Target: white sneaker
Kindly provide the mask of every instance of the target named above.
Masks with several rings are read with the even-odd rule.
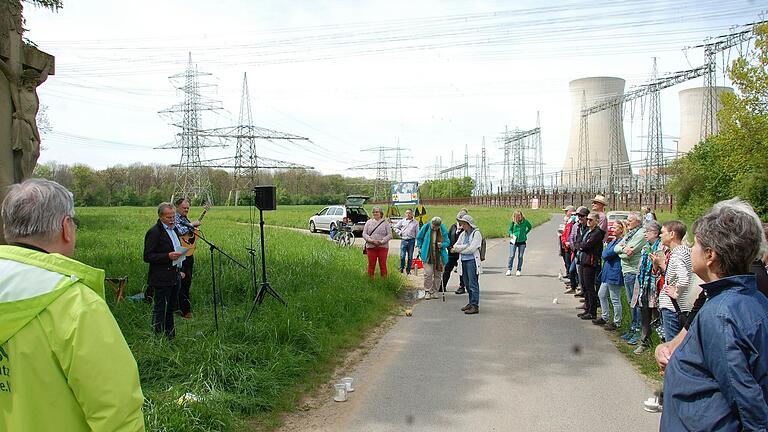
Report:
[[[563,280],[563,276],[562,272],[559,272],[558,275],[558,280],[561,281]]]
[[[512,274],[512,271],[511,270],[507,270],[506,274],[504,275],[509,276],[513,275]]]
[[[651,397],[649,398],[643,402],[644,406],[644,410],[648,412],[658,412],[662,411],[662,406],[659,404],[658,397]]]
[[[434,295],[432,293],[428,292],[426,292],[424,299],[426,300],[430,300],[434,298]]]
[[[520,271],[516,271],[515,275],[517,276],[521,276],[521,272]]]

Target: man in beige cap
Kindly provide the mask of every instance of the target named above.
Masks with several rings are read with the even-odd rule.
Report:
[[[591,209],[592,209],[591,213],[597,213],[599,217],[599,221],[598,226],[604,233],[607,233],[608,227],[608,223],[606,215],[604,210],[607,203],[605,197],[602,195],[597,194],[592,201]]]

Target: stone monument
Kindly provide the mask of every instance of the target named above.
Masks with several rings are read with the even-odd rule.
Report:
[[[20,0],[0,0],[0,202],[4,197],[9,184],[21,182],[31,176],[40,153],[40,136],[36,121],[36,116],[39,109],[39,101],[36,90],[49,76],[54,74],[54,57],[23,41],[23,30],[22,8]],[[0,243],[3,243],[2,220],[0,220]]]

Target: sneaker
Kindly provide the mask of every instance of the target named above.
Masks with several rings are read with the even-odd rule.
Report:
[[[614,331],[618,330],[618,326],[611,322],[608,322],[603,326],[604,330],[609,331]]]
[[[466,292],[467,291],[463,288],[458,288],[460,289],[455,290],[455,294],[465,294]]]
[[[592,323],[596,325],[600,325],[601,326],[606,325],[606,321],[601,317],[598,318],[593,320],[592,319]]]
[[[478,314],[479,312],[479,307],[473,306],[469,306],[471,307],[464,311],[465,314]]]
[[[466,305],[460,309],[462,310],[460,311],[466,311],[472,307],[470,306],[472,305],[468,304]]]
[[[620,336],[620,338],[626,341],[627,341],[634,335],[634,331],[632,330],[630,330]]]
[[[639,355],[643,353],[647,350],[647,347],[645,345],[641,344],[634,350],[634,354]]]
[[[506,271],[505,276],[510,276],[512,275],[512,271],[511,270],[507,270],[507,273]]]
[[[626,342],[630,345],[637,345],[637,344],[639,340],[639,335],[638,333],[634,333],[633,336]]]
[[[434,298],[434,295],[432,293],[428,292],[426,292],[425,295],[424,300],[430,300]]]
[[[588,312],[586,311],[579,313],[577,315],[578,318],[582,318],[583,316],[588,315]]]
[[[575,290],[571,288],[570,288],[565,291],[564,290],[564,294],[574,294],[575,292]]]
[[[563,280],[563,274],[561,270],[558,274],[558,280],[561,281]]]
[[[659,402],[658,397],[650,397],[645,401],[643,402],[644,408],[645,411],[650,412],[661,412],[662,410],[662,406]]]
[[[521,271],[519,270],[517,271],[516,271],[515,275],[519,277],[520,275],[521,277]]]
[[[583,296],[583,291],[579,288],[577,288],[576,291],[575,295],[578,296]]]
[[[581,317],[582,320],[592,320],[596,318],[595,315],[594,315],[590,313],[587,313],[582,316]]]

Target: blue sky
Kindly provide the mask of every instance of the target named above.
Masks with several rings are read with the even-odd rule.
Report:
[[[312,146],[265,142],[259,145],[259,155],[310,165],[325,173],[359,174],[373,176],[374,172],[351,172],[348,167],[375,161],[375,153],[359,151],[368,147],[401,145],[408,148],[406,163],[420,168],[405,172],[407,178],[420,179],[440,155],[445,166],[462,159],[466,145],[473,161],[485,136],[490,162],[502,160],[496,139],[505,127],[534,128],[537,110],[541,116],[545,172],[562,167],[570,125],[569,80],[591,76],[614,76],[626,79],[628,88],[647,80],[655,55],[661,74],[701,65],[701,50],[682,50],[729,31],[730,26],[756,21],[763,5],[756,1],[719,0],[639,1],[497,1],[345,2],[323,1],[135,1],[108,8],[103,1],[68,1],[58,14],[26,6],[27,37],[57,58],[57,72],[38,91],[55,130],[44,138],[41,161],[84,163],[98,168],[136,162],[178,162],[180,151],[151,149],[173,140],[175,129],[156,113],[181,100],[167,77],[184,71],[189,51],[200,70],[214,74],[205,81],[216,85],[210,95],[220,100],[225,109],[203,118],[203,127],[221,127],[237,123],[243,74],[248,73],[254,124],[312,138]],[[662,92],[663,133],[674,136],[679,133],[678,91],[703,84],[701,78]],[[631,125],[628,114],[624,132],[630,151],[640,149],[644,127],[637,117]],[[206,149],[205,157],[231,156],[234,149]]]

